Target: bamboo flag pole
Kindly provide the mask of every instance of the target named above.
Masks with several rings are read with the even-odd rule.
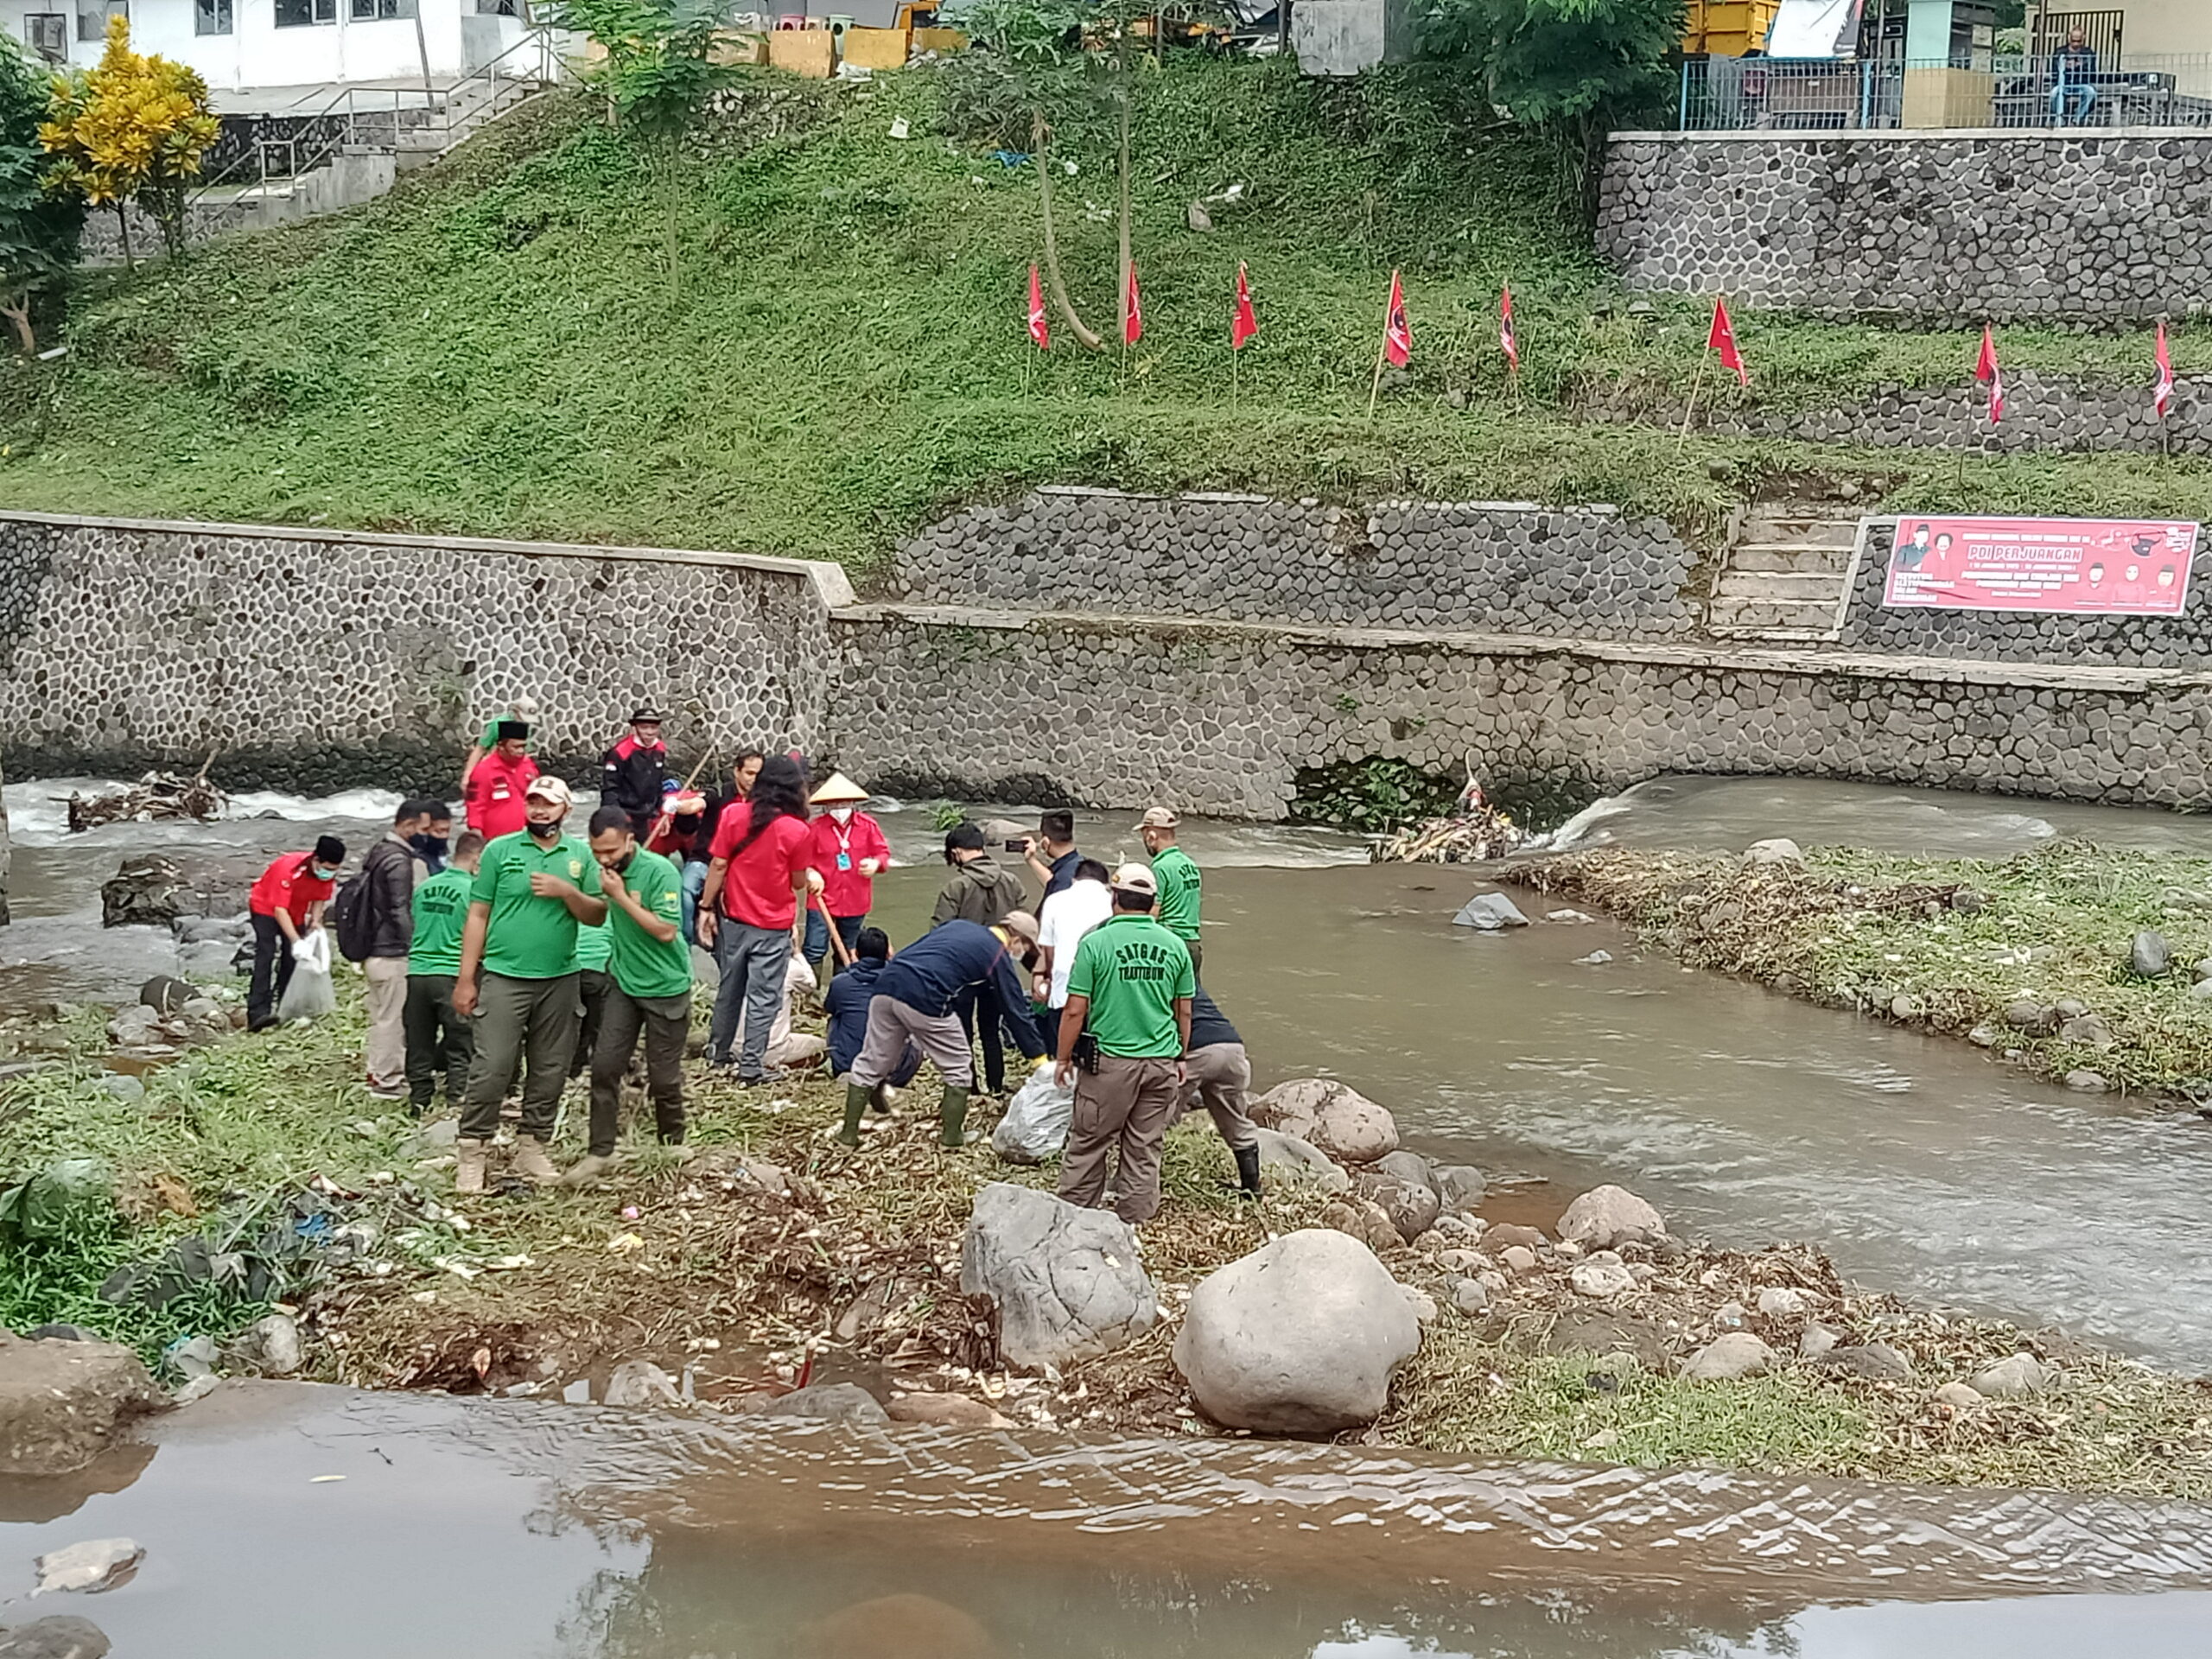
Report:
[[[1677,456],[1682,453],[1689,434],[1698,397],[1701,389],[1711,353],[1708,348],[1700,351],[1698,366],[1678,436]]]
[[[1389,342],[1390,315],[1390,302],[1386,296],[1384,327],[1379,340],[1371,383],[1368,414],[1371,417],[1376,411],[1381,377],[1384,368]]]

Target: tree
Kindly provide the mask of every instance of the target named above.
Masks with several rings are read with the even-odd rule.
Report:
[[[75,264],[83,212],[82,202],[73,196],[57,196],[46,188],[49,158],[39,141],[39,130],[48,107],[50,90],[47,74],[29,63],[10,37],[0,36],[0,316],[12,327],[23,353],[33,356],[38,348],[30,310],[36,291]]]
[[[1421,30],[1426,54],[1480,77],[1490,100],[1520,123],[1550,133],[1560,142],[1561,165],[1586,209],[1595,205],[1593,189],[1605,133],[1614,126],[1635,123],[1663,101],[1676,81],[1669,56],[1680,50],[1685,28],[1685,0],[1430,0]]]
[[[712,96],[730,81],[730,69],[711,60],[723,8],[718,0],[557,0],[543,17],[552,27],[587,34],[606,54],[585,70],[583,79],[605,102],[614,126],[645,149],[659,179],[664,201],[667,275],[671,293],[677,289],[680,191],[677,166],[683,138],[700,121]]]
[[[203,78],[184,64],[131,51],[127,19],[118,15],[110,18],[101,64],[88,73],[61,74],[54,79],[51,118],[39,128],[39,141],[58,160],[49,177],[54,188],[75,191],[90,206],[111,205],[124,222],[124,251],[130,259],[126,207],[134,199],[161,228],[168,252],[173,258],[185,252],[188,193],[219,130]]]

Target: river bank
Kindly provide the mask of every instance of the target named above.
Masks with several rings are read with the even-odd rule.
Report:
[[[824,1139],[836,1102],[826,1085],[744,1092],[695,1078],[696,1126],[688,1161],[635,1145],[628,1166],[604,1186],[453,1198],[448,1124],[418,1125],[367,1098],[356,1080],[358,1025],[350,982],[339,1018],[261,1038],[226,1037],[120,1089],[108,1079],[98,1014],[10,1027],[10,1046],[56,1065],[12,1082],[0,1107],[0,1167],[17,1173],[89,1155],[115,1172],[117,1203],[78,1215],[58,1237],[6,1243],[0,1325],[73,1322],[132,1343],[179,1382],[178,1339],[207,1336],[217,1368],[249,1375],[269,1363],[253,1328],[274,1306],[292,1309],[302,1340],[300,1375],[370,1388],[607,1399],[615,1367],[645,1360],[666,1376],[644,1395],[690,1413],[749,1414],[802,1382],[855,1382],[898,1412],[924,1420],[1184,1437],[1223,1435],[1195,1408],[1169,1354],[1184,1305],[1198,1281],[1280,1234],[1317,1224],[1359,1228],[1395,1278],[1432,1304],[1419,1351],[1365,1442],[1440,1452],[2183,1497],[2212,1496],[2212,1443],[2203,1388],[2058,1334],[1949,1314],[1851,1288],[1815,1249],[1728,1250],[1681,1239],[1617,1243],[1614,1289],[1593,1295],[1582,1269],[1607,1258],[1560,1240],[1509,1194],[1458,1228],[1406,1246],[1315,1186],[1276,1174],[1259,1206],[1231,1197],[1230,1160],[1202,1117],[1171,1136],[1164,1216],[1143,1231],[1144,1265],[1160,1292],[1161,1323],[1125,1348],[1043,1376],[1000,1361],[987,1312],[958,1293],[961,1242],[976,1193],[990,1180],[1049,1187],[1054,1172],[1004,1166],[984,1143],[941,1155],[927,1114],[903,1114],[851,1154]],[[199,1237],[217,1265],[163,1302],[100,1294],[118,1268],[188,1262]],[[1974,1398],[1958,1387],[2024,1352],[2033,1381],[2015,1397]],[[1763,1353],[1741,1376],[1700,1382],[1680,1372],[1725,1337],[1724,1350]]]
[[[2202,1103],[2212,1090],[2212,858],[2107,848],[2068,838],[2000,858],[1928,858],[1786,843],[1745,855],[1608,848],[1542,859],[1498,872],[1506,882],[1612,912],[1687,964],[1753,980],[1784,994],[1969,1041],[2029,1071],[2085,1093],[2122,1093]]]

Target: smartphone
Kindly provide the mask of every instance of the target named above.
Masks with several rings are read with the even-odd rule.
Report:
[[[1008,840],[1002,843],[1003,850],[1011,853],[1025,853],[1029,843],[1025,840]]]

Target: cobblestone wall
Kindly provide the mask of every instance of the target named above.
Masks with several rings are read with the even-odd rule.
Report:
[[[713,741],[813,744],[830,666],[824,594],[804,564],[640,550],[588,550],[535,544],[11,517],[0,522],[0,751],[11,772],[190,763],[217,753],[216,774],[231,785],[319,789],[378,782],[401,787],[444,784],[486,719],[521,696],[537,700],[541,755],[572,775],[611,743],[639,701],[662,706],[673,742],[687,750]],[[849,595],[841,573],[830,567],[832,600]]]
[[[1510,504],[1387,504],[1360,509],[1243,496],[1152,497],[1095,491],[1042,490],[1009,506],[978,506],[956,513],[916,536],[900,551],[898,596],[929,602],[1012,604],[1035,609],[1287,620],[1341,626],[1540,632],[1605,638],[1685,632],[1697,626],[1695,606],[1682,596],[1697,557],[1663,519],[1630,519],[1603,507],[1555,511]]]
[[[2202,136],[2028,132],[1618,135],[1611,141],[1601,189],[1598,244],[1634,289],[1727,295],[1750,304],[1834,316],[1891,315],[1958,325],[2044,318],[2096,321],[2195,315],[2212,291],[2212,239],[2204,236],[2203,204],[2212,188],[2212,147]]]
[[[1633,660],[1631,652],[1492,653],[1440,645],[1362,645],[1257,630],[1061,620],[1005,629],[935,627],[890,609],[839,619],[840,690],[830,726],[838,760],[858,777],[891,789],[1126,806],[1158,801],[1196,811],[1267,819],[1285,816],[1298,769],[1383,754],[1455,776],[1467,756],[1497,788],[1611,791],[1663,771],[1802,774],[2087,799],[2178,804],[2202,803],[2209,779],[2202,730],[2212,695],[2197,687],[2139,694]]]

